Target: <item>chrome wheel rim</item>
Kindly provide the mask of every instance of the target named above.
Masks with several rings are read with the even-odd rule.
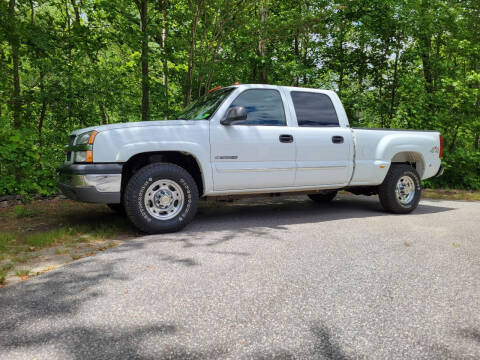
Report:
[[[167,179],[163,179],[154,182],[150,185],[145,193],[144,201],[145,207],[150,216],[159,220],[168,220],[173,218],[179,214],[183,207],[185,201],[185,197],[182,188],[174,181]]]
[[[398,200],[402,205],[408,205],[412,201],[414,197],[416,192],[416,188],[414,180],[409,176],[402,176],[398,181],[396,185],[395,193]]]

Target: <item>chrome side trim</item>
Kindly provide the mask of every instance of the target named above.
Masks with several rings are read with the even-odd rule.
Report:
[[[281,171],[304,170],[326,170],[334,168],[345,168],[348,166],[344,165],[330,165],[332,166],[310,167],[288,168],[253,168],[231,169],[222,169],[216,168],[217,172],[222,173],[226,173],[247,172],[264,172]]]
[[[348,166],[344,165],[331,165],[333,166],[329,166],[313,167],[300,167],[296,169],[298,170],[326,170],[334,168],[345,168]]]
[[[291,171],[296,169],[294,168],[264,168],[236,169],[220,169],[216,168],[216,171],[220,173],[228,173],[247,172],[265,172],[284,171]]]

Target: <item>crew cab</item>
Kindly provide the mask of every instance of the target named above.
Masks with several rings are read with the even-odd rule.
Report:
[[[199,199],[263,194],[306,193],[314,202],[330,202],[341,188],[356,194],[377,194],[384,209],[393,213],[409,213],[417,207],[421,193],[421,180],[441,175],[443,171],[441,164],[443,145],[441,134],[434,131],[417,131],[382,129],[361,129],[351,128],[339,97],[332,91],[304,88],[251,84],[215,89],[188,106],[175,120],[136,122],[97,126],[73,131],[66,149],[66,160],[59,170],[59,186],[67,197],[79,201],[105,203],[115,210],[125,211],[129,219],[141,230],[147,233],[173,232],[182,228],[194,218]]]

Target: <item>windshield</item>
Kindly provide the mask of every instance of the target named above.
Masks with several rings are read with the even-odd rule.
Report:
[[[177,117],[178,119],[191,120],[209,120],[216,110],[234,89],[235,88],[223,88],[207,94],[201,97],[192,103],[183,110]]]

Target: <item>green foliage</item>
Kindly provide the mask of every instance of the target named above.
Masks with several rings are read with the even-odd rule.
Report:
[[[394,0],[297,0],[206,0],[202,1],[106,0],[37,1],[15,0],[12,14],[9,0],[0,2],[0,75],[0,107],[0,194],[51,194],[57,192],[55,168],[63,161],[63,147],[71,130],[94,125],[141,120],[146,106],[142,99],[147,99],[150,120],[174,118],[184,106],[213,87],[235,83],[265,83],[332,89],[338,91],[353,126],[428,129],[441,131],[446,141],[445,157],[446,172],[443,178],[430,180],[426,185],[479,189],[480,83],[480,5],[479,1],[425,0],[400,1]],[[146,4],[143,23],[140,4]],[[14,64],[18,58],[18,72]]]
[[[448,175],[429,180],[426,185],[433,187],[454,188],[458,188],[474,190],[480,190],[480,152],[464,149],[457,149],[456,151],[451,153],[447,152],[443,162],[445,170]]]
[[[24,206],[24,205],[14,206],[14,216],[17,218],[22,218],[33,217],[39,214],[39,210],[35,209],[30,209]]]

